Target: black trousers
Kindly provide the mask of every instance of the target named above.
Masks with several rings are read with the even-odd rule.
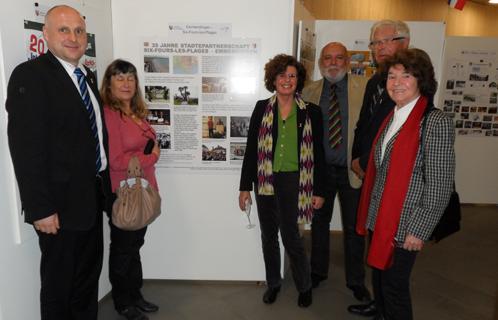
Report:
[[[298,212],[298,194],[299,174],[296,172],[286,172],[282,173],[274,173],[274,195],[270,196],[256,194],[256,199],[261,230],[262,245],[265,265],[267,287],[276,288],[281,285],[281,278],[280,271],[281,267],[280,250],[278,238],[278,232],[280,231],[285,250],[289,258],[294,282],[296,287],[299,292],[303,292],[311,289],[311,281],[309,264],[304,249],[304,245],[300,236],[297,222]]]
[[[328,275],[329,263],[329,254],[330,250],[329,246],[330,224],[333,212],[334,202],[336,194],[338,194],[340,203],[343,232],[345,271],[346,283],[348,287],[360,285],[364,285],[365,277],[364,255],[365,247],[365,238],[357,234],[355,230],[358,204],[360,195],[360,189],[355,189],[350,186],[347,168],[328,165],[327,167],[325,203],[321,209],[315,210],[311,225],[312,235],[311,270],[314,273],[325,277]]]
[[[414,265],[417,253],[416,251],[408,251],[399,247],[394,250],[393,264],[389,269],[383,270],[372,268],[372,280],[376,306],[383,315],[385,320],[412,320],[413,318],[410,291],[409,285],[410,275]]]
[[[142,265],[140,255],[140,249],[143,245],[147,227],[134,231],[128,231],[120,229],[112,224],[112,220],[109,218],[111,244],[110,242],[109,271],[109,277],[112,287],[112,296],[116,310],[121,310],[128,306],[134,305],[136,301],[143,298],[140,291],[142,287],[143,283]]]
[[[41,306],[41,320],[97,320],[98,298],[98,282],[102,266],[103,248],[102,214],[99,213],[94,226],[88,231],[59,230],[56,235],[51,235],[37,231],[41,253],[41,262],[40,266],[41,284],[40,298]]]

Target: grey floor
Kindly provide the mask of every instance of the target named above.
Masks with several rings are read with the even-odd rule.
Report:
[[[462,231],[435,245],[428,244],[419,255],[412,276],[412,293],[415,319],[464,320],[478,320],[498,319],[497,309],[498,271],[498,206],[464,206],[463,211]],[[346,310],[347,305],[356,303],[345,285],[342,266],[343,258],[341,234],[331,233],[331,266],[329,279],[313,292],[313,305],[307,309],[301,309],[296,304],[297,294],[290,277],[287,272],[282,290],[276,303],[272,305],[265,305],[260,301],[265,288],[262,284],[243,282],[208,282],[153,280],[146,281],[143,290],[144,296],[160,305],[160,312],[148,315],[151,320],[170,319],[283,319],[287,320],[296,319],[329,319],[360,320],[364,318],[348,314]],[[114,311],[111,300],[108,296],[101,301],[99,308],[99,319],[105,320],[123,319]],[[309,245],[309,234],[305,233],[305,239]]]

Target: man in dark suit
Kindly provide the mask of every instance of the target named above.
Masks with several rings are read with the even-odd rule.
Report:
[[[330,226],[334,205],[335,197],[337,193],[340,203],[344,245],[346,285],[353,291],[353,295],[360,301],[370,301],[370,294],[364,284],[365,275],[364,258],[365,238],[356,233],[356,215],[360,189],[362,181],[351,171],[351,153],[353,138],[353,130],[360,111],[366,84],[368,79],[362,76],[348,74],[350,60],[345,46],[338,42],[329,42],[321,51],[319,62],[320,71],[323,78],[313,82],[306,86],[303,91],[303,99],[320,106],[322,112],[324,124],[324,148],[327,167],[326,174],[326,190],[324,207],[314,211],[311,228],[312,233],[311,270],[312,287],[317,287],[321,281],[327,279],[329,266],[329,246]]]
[[[352,153],[352,169],[360,179],[364,177],[372,145],[378,131],[385,118],[394,107],[395,103],[391,99],[386,90],[386,80],[378,71],[370,79],[367,84],[359,119],[356,125]],[[370,41],[370,48],[377,64],[380,65],[388,58],[392,56],[399,50],[408,48],[410,39],[410,33],[409,28],[403,21],[382,20],[375,23],[371,28]],[[375,319],[383,319],[374,300],[370,303],[361,305],[352,305],[348,307],[348,311],[355,314],[370,317],[375,315]],[[375,279],[373,279],[374,299],[378,294],[376,291]]]
[[[102,211],[104,194],[109,188],[107,165],[107,135],[102,116],[103,112],[94,74],[79,62],[87,47],[86,23],[80,13],[69,6],[55,6],[47,12],[43,34],[50,52],[33,60],[20,64],[13,72],[9,82],[6,106],[8,113],[8,131],[9,145],[19,188],[22,206],[26,222],[33,225],[38,236],[41,253],[40,273],[41,277],[41,319],[75,319],[82,320],[97,319],[98,281],[102,264],[103,243],[102,234]]]

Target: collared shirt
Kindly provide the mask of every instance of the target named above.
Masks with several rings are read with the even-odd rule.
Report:
[[[381,157],[381,161],[383,160],[384,154],[388,143],[395,135],[406,121],[417,102],[420,96],[418,96],[413,100],[406,105],[400,108],[397,106],[395,107],[392,121],[386,133],[382,142]]]
[[[107,160],[105,151],[103,143],[103,125],[98,101],[95,96],[88,83],[87,82],[88,89],[93,107],[95,115],[98,132],[99,142],[100,146],[101,164],[100,172],[101,171],[105,170],[107,166]],[[81,96],[81,93],[77,78],[77,76],[73,73],[76,67],[70,63],[61,59],[54,55],[64,68],[72,80]],[[87,72],[83,65],[80,62],[77,67],[79,67],[82,71],[86,78]]]
[[[332,84],[324,77],[322,92],[320,99],[320,107],[322,111],[323,119],[324,137],[323,141],[325,153],[326,163],[329,165],[333,165],[343,167],[347,167],[348,123],[348,80],[346,74],[343,79],[336,83],[336,93],[338,100],[340,109],[342,142],[337,148],[332,149],[329,144],[328,122],[329,122],[328,116],[332,92],[331,88]]]
[[[298,149],[298,145],[297,114],[297,106],[294,101],[291,110],[286,119],[282,119],[279,109],[278,112],[278,136],[276,142],[275,152],[273,164],[273,172],[294,172],[299,170]]]

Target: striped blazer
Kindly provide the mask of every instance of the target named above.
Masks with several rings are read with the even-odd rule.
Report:
[[[424,141],[424,150],[418,150],[413,171],[402,210],[397,232],[395,238],[398,245],[402,245],[408,233],[426,242],[430,237],[432,232],[439,221],[449,201],[453,187],[455,167],[454,141],[455,137],[452,118],[447,117],[440,109],[435,109],[427,114],[425,134]],[[377,143],[373,148],[374,152],[374,161],[377,172],[371,196],[366,226],[371,231],[375,231],[375,224],[384,186],[388,171],[393,144],[397,137],[396,133],[387,144],[383,160],[380,162],[382,142],[392,120],[391,119],[381,135]]]

